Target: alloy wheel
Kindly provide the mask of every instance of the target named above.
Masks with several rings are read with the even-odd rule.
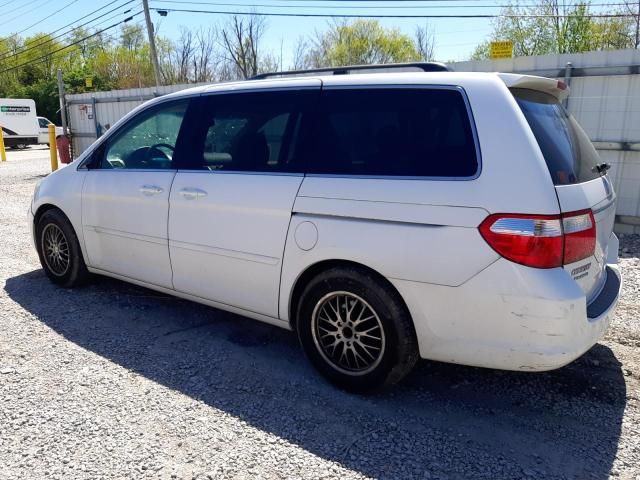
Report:
[[[354,293],[343,291],[329,293],[321,298],[316,304],[312,314],[312,332],[315,345],[324,360],[337,370],[343,373],[355,376],[364,375],[372,371],[378,366],[384,355],[386,342],[383,326],[378,315],[368,302]]]

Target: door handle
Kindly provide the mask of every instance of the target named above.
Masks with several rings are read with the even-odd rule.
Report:
[[[207,192],[203,190],[196,188],[191,188],[187,187],[187,188],[180,189],[179,194],[186,199],[191,200],[201,198],[207,196]]]
[[[155,185],[144,185],[140,187],[139,191],[143,194],[147,196],[150,196],[159,194],[163,192],[163,188],[160,187]]]

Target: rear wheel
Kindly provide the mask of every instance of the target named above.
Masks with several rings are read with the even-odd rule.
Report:
[[[74,229],[65,215],[56,208],[45,212],[40,218],[36,226],[36,238],[41,265],[49,278],[55,283],[68,288],[74,287],[85,283],[89,276]]]
[[[402,379],[411,369],[418,358],[417,341],[409,313],[395,290],[368,271],[355,267],[346,266],[332,269],[322,273],[310,282],[305,289],[299,302],[297,329],[299,338],[307,355],[315,367],[330,381],[340,387],[348,390],[362,392],[390,385]]]

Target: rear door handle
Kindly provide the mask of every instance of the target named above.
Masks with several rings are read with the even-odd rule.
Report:
[[[203,190],[197,188],[193,188],[187,187],[180,190],[179,193],[182,196],[186,199],[191,200],[201,198],[207,196],[207,192]]]
[[[143,194],[147,196],[150,196],[159,194],[163,192],[163,188],[160,187],[155,185],[144,185],[140,187],[139,191]]]

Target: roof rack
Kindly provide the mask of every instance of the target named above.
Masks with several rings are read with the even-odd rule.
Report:
[[[357,71],[380,70],[401,70],[410,71],[410,69],[426,72],[442,72],[451,70],[445,64],[437,62],[411,62],[407,63],[378,64],[366,65],[358,65],[335,67],[330,67],[300,70],[265,73],[254,76],[249,80],[261,80],[265,79],[289,76],[301,76],[321,73],[325,73],[335,75],[345,75]]]

